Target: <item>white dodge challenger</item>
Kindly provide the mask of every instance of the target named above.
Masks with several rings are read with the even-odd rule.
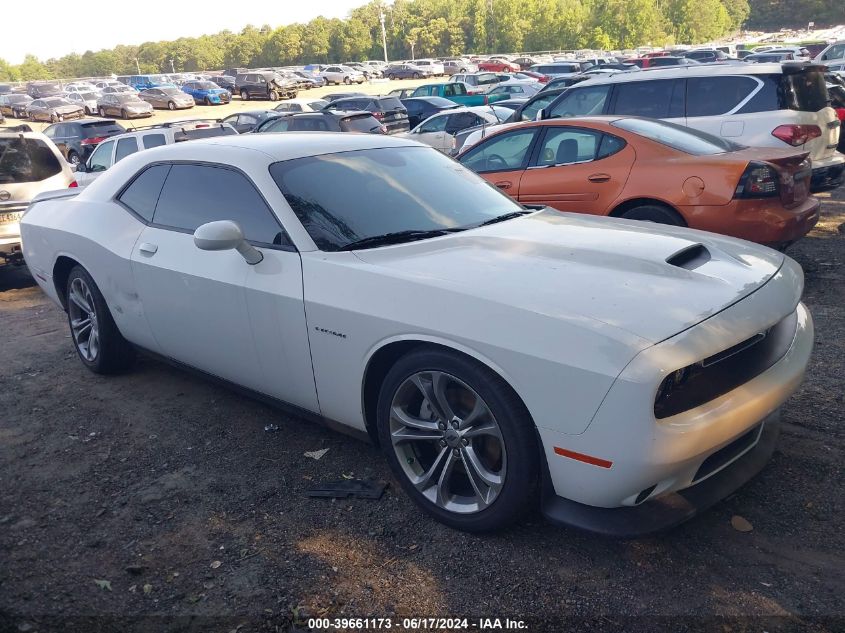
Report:
[[[381,445],[397,479],[421,508],[449,526],[472,531],[497,529],[538,504],[550,520],[610,535],[640,535],[673,526],[728,495],[759,471],[771,455],[778,432],[777,410],[802,381],[813,343],[813,320],[800,300],[803,284],[801,267],[782,254],[754,244],[682,228],[524,208],[433,148],[385,136],[320,133],[223,137],[157,148],[127,157],[85,190],[44,195],[30,206],[21,223],[25,260],[43,290],[65,310],[81,363],[97,373],[126,371],[140,349],[238,386],[299,413],[366,434]]]

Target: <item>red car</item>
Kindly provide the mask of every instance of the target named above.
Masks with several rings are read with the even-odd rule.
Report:
[[[547,83],[550,79],[550,77],[541,73],[536,72],[527,70],[521,70],[518,74],[525,75],[531,77],[535,79],[541,83]]]
[[[478,67],[480,71],[503,72],[517,72],[521,70],[520,66],[503,59],[498,58],[494,59],[490,59],[478,62]]]

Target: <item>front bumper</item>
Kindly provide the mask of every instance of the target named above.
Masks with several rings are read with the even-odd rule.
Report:
[[[811,180],[811,192],[815,193],[834,189],[842,185],[845,180],[845,158],[843,161],[838,163],[813,168]]]
[[[668,530],[694,517],[730,495],[759,473],[765,466],[773,454],[780,433],[779,410],[762,420],[760,429],[752,429],[756,434],[756,442],[727,466],[699,483],[685,489],[661,496],[636,506],[615,508],[603,508],[590,506],[556,496],[547,477],[544,479],[542,513],[551,522],[615,538],[638,538]]]

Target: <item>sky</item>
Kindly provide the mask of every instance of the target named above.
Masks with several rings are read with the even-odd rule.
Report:
[[[0,40],[0,58],[17,65],[30,53],[43,60],[75,52],[81,54],[88,50],[108,49],[120,44],[128,45],[214,33],[226,29],[237,32],[249,23],[259,27],[265,23],[275,27],[298,22],[306,22],[320,15],[330,18],[345,17],[352,8],[366,4],[367,0],[321,0],[314,2],[303,0],[277,0],[269,2],[238,2],[215,0],[145,0],[140,3],[112,3],[91,5],[46,0],[30,6],[25,2],[9,2],[0,7],[0,25],[4,26]]]

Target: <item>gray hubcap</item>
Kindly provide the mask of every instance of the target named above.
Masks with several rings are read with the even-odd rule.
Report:
[[[497,498],[505,481],[507,461],[506,450],[499,425],[486,403],[473,389],[455,376],[440,371],[422,371],[407,378],[396,391],[390,408],[390,429],[392,445],[403,471],[413,485],[427,498],[438,506],[452,512],[467,514],[483,510]]]
[[[69,295],[68,310],[71,328],[75,344],[83,358],[90,362],[97,358],[100,346],[98,323],[93,297],[89,288],[83,279],[75,278],[71,284]]]

